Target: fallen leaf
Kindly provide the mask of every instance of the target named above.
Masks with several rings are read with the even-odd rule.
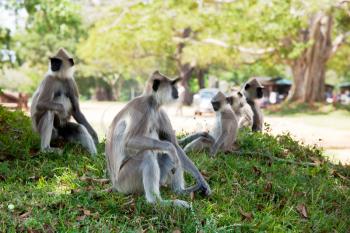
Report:
[[[35,181],[39,180],[39,177],[37,176],[32,176],[27,178],[29,179],[27,180]]]
[[[271,182],[267,182],[264,187],[264,191],[266,192],[270,192],[272,189],[272,183]]]
[[[84,215],[89,216],[91,215],[91,211],[90,211],[86,209],[83,210]]]
[[[311,161],[317,165],[320,165],[322,162],[317,158],[312,156],[308,157],[312,160]]]
[[[260,176],[261,175],[261,171],[258,167],[254,166],[253,167],[253,173],[254,171],[255,175]]]
[[[299,204],[296,208],[299,213],[301,216],[302,217],[307,219],[308,217],[308,215],[306,207],[304,204]]]
[[[78,221],[82,221],[87,217],[84,215],[80,215],[82,216],[79,216],[75,219]]]
[[[191,191],[190,196],[191,201],[193,201],[195,197],[195,193],[193,191],[192,193]]]
[[[265,208],[263,204],[257,204],[256,207],[259,211],[261,211]]]
[[[178,229],[177,229],[172,232],[174,233],[180,233],[182,232]]]
[[[109,193],[113,192],[113,189],[112,188],[109,188],[102,190],[102,192],[106,192]]]
[[[55,231],[52,227],[52,226],[48,224],[44,224],[44,227],[45,231],[43,232],[50,233],[54,233]]]
[[[288,149],[284,149],[282,155],[283,153],[283,156],[287,157],[290,151]]]
[[[27,211],[29,212],[26,212],[22,214],[19,216],[21,219],[25,219],[28,218],[31,213],[31,211]]]
[[[239,211],[243,218],[249,220],[247,221],[251,221],[253,217],[252,214],[253,213],[245,212],[240,208],[239,207]]]
[[[344,176],[335,170],[333,170],[332,173],[333,176],[336,177],[340,178],[344,180],[348,180],[347,177]]]
[[[102,184],[106,184],[110,182],[110,180],[108,179],[100,179],[96,178],[88,177],[84,175],[78,179],[82,180],[80,181],[87,182],[94,182]]]
[[[81,192],[83,190],[79,189],[72,189],[71,192],[72,194]]]
[[[0,174],[0,181],[5,181],[6,179],[6,177],[4,175]]]

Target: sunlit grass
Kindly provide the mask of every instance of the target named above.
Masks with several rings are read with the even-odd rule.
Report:
[[[350,224],[350,167],[334,166],[323,159],[322,151],[315,147],[303,145],[286,135],[276,137],[266,134],[244,131],[239,135],[240,153],[230,154],[220,154],[213,160],[205,153],[192,153],[190,156],[206,178],[213,191],[213,195],[207,199],[198,195],[177,196],[167,188],[162,188],[162,198],[167,199],[182,199],[192,203],[194,209],[188,210],[168,207],[152,206],[146,203],[143,195],[127,195],[106,192],[110,184],[88,181],[82,177],[105,178],[105,159],[103,153],[104,144],[99,145],[100,152],[96,158],[92,158],[79,146],[70,144],[65,147],[63,155],[53,154],[35,153],[21,156],[17,159],[10,159],[0,162],[0,232],[40,231],[45,232],[70,232],[74,231],[91,232],[131,232],[138,231],[157,232],[171,232],[177,229],[183,232],[264,232],[347,232]],[[272,159],[267,156],[300,162],[298,165]],[[306,209],[306,217],[299,211],[303,205]],[[306,162],[321,164],[317,166],[304,165]],[[186,175],[188,182],[194,181]],[[18,143],[29,142],[24,140]]]

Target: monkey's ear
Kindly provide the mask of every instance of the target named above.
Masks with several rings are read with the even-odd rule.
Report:
[[[240,92],[237,93],[239,97],[243,97],[243,94]]]
[[[54,71],[54,72],[59,70],[62,64],[62,60],[58,58],[50,58],[51,70]]]
[[[226,97],[226,101],[231,105],[233,104],[233,96],[228,96],[230,97]]]
[[[245,90],[248,90],[250,88],[250,84],[248,82],[245,86]]]
[[[183,79],[180,77],[179,77],[177,78],[176,79],[171,81],[172,86],[173,85],[180,81],[181,80]]]
[[[152,77],[157,77],[161,76],[160,72],[157,70],[153,72]]]
[[[153,81],[152,88],[154,92],[155,90],[155,93],[158,89],[160,84],[160,80],[156,79],[154,79]]]
[[[73,58],[69,58],[69,63],[72,65],[70,66],[74,66],[75,62],[74,64],[74,59]]]

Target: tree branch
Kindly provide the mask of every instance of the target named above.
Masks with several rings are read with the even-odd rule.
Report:
[[[263,55],[269,53],[271,53],[275,51],[275,48],[264,48],[266,49],[260,48],[250,48],[239,46],[231,46],[233,48],[234,48],[243,53],[245,53],[255,55]],[[207,38],[201,41],[201,42],[218,46],[226,48],[228,48],[230,47],[226,42],[213,38]]]
[[[334,55],[337,51],[341,45],[345,43],[348,36],[350,36],[350,31],[339,35],[334,39],[332,48],[331,55]]]

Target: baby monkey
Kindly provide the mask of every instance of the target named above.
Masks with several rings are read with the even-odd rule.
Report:
[[[181,146],[186,145],[184,149],[185,152],[192,151],[198,151],[210,148],[210,156],[213,157],[216,155],[219,150],[225,152],[233,152],[236,148],[235,144],[237,136],[238,128],[238,121],[236,116],[231,107],[233,100],[232,96],[227,97],[221,92],[219,92],[212,98],[211,103],[216,114],[216,123],[211,133],[203,132],[193,134],[186,137],[180,140]]]
[[[251,107],[247,102],[246,98],[245,97],[240,91],[234,90],[233,89],[232,96],[233,99],[232,104],[232,109],[237,117],[238,121],[238,127],[239,129],[247,127],[247,128],[252,129],[253,123],[253,119],[254,115],[253,111]]]

